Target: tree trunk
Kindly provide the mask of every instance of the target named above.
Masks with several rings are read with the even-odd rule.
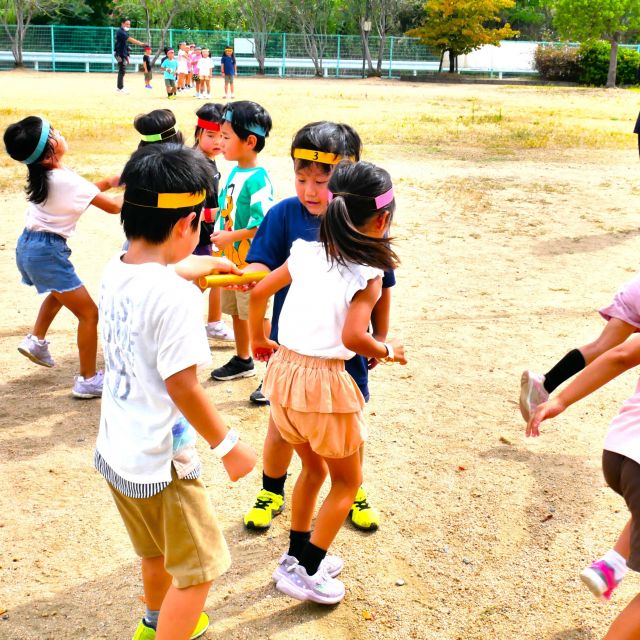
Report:
[[[615,88],[616,84],[617,66],[618,40],[619,35],[617,32],[610,40],[611,50],[608,73],[606,87],[609,88]]]
[[[439,64],[438,73],[441,73],[443,68],[443,60],[444,58],[445,50],[442,50],[440,56]]]
[[[454,51],[453,51],[449,49],[449,73],[454,74],[456,69],[457,55]]]

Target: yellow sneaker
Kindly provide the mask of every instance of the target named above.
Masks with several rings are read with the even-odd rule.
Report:
[[[252,529],[266,529],[270,527],[273,517],[283,511],[284,507],[284,497],[262,488],[257,497],[254,506],[244,515],[244,523],[247,528]]]
[[[143,619],[139,623],[132,640],[155,640],[156,636],[156,630],[148,626]],[[199,638],[205,633],[209,626],[209,618],[207,614],[202,612],[195,628],[189,640],[193,640]]]
[[[367,499],[367,494],[363,487],[360,487],[354,500],[350,514],[351,516],[351,521],[356,528],[367,531],[374,531],[378,529],[380,524],[380,515],[376,508],[370,506]]]

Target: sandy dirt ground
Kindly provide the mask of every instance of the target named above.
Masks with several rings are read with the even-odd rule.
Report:
[[[381,366],[372,373],[365,483],[383,518],[380,531],[365,535],[345,524],[332,550],[345,558],[346,599],[336,607],[322,607],[289,599],[276,591],[269,577],[288,540],[289,509],[263,535],[245,531],[241,519],[260,484],[260,467],[236,485],[229,482],[221,465],[201,442],[205,482],[232,551],[233,568],[213,586],[206,606],[213,622],[206,638],[291,640],[320,639],[526,640],[588,640],[602,637],[611,621],[640,588],[638,577],[629,574],[609,605],[596,602],[577,578],[582,567],[610,547],[627,518],[624,502],[605,486],[600,469],[601,444],[609,420],[635,385],[632,371],[543,428],[542,438],[527,442],[517,406],[520,373],[525,366],[544,371],[563,354],[595,337],[603,325],[594,309],[608,303],[618,286],[638,270],[639,163],[632,131],[638,95],[628,91],[429,85],[381,81],[239,80],[237,97],[259,100],[270,110],[276,124],[263,158],[281,198],[294,193],[287,147],[297,127],[313,119],[327,118],[353,123],[365,139],[365,158],[386,166],[394,178],[399,201],[394,232],[402,262],[394,295],[391,335],[403,338],[411,362],[405,367]],[[129,639],[143,611],[138,564],[105,484],[92,465],[100,401],[77,401],[69,393],[77,365],[74,318],[63,310],[48,335],[57,366],[50,370],[31,364],[15,349],[34,321],[40,300],[33,290],[20,284],[13,253],[24,215],[23,170],[4,155],[0,159],[0,489],[0,639]],[[191,130],[196,101],[185,97],[167,104],[159,87],[145,94],[141,77],[126,76],[131,96],[115,95],[115,75],[10,73],[2,73],[1,127],[32,112],[47,114],[69,139],[68,164],[90,178],[117,173],[138,141],[130,124],[136,113],[170,105],[185,133]],[[71,244],[75,267],[95,295],[102,267],[123,242],[118,220],[91,208],[82,218]],[[260,378],[224,383],[212,382],[207,368],[199,375],[208,395],[257,452],[261,450],[269,409],[250,406],[248,396]],[[213,364],[227,360],[230,347],[212,343]]]

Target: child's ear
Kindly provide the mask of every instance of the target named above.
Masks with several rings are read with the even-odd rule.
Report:
[[[245,141],[249,148],[254,149],[257,143],[257,136],[252,134],[250,134]]]
[[[390,211],[386,210],[380,214],[376,220],[376,228],[379,230],[384,230],[388,227],[390,219]]]
[[[186,216],[182,218],[176,223],[176,227],[178,231],[180,236],[183,237],[191,233],[191,224],[197,214],[193,211]]]

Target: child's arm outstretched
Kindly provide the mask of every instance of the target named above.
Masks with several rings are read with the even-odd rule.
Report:
[[[178,262],[175,266],[176,274],[187,280],[194,281],[201,277],[215,273],[229,273],[239,275],[243,272],[231,261],[224,257],[191,255]]]
[[[123,194],[114,197],[105,195],[101,192],[107,191],[108,189],[118,187],[120,184],[120,176],[113,176],[110,178],[99,180],[94,183],[101,193],[95,196],[91,202],[92,205],[108,213],[113,214],[120,213],[123,203]]]
[[[552,418],[558,415],[571,405],[587,396],[629,369],[640,364],[640,338],[634,338],[604,353],[585,368],[565,389],[548,401],[538,406],[528,422],[526,429],[526,436],[540,436],[539,427],[542,421]]]
[[[252,350],[256,359],[266,361],[268,357],[265,350],[270,353],[278,348],[278,344],[266,337],[264,329],[264,320],[268,299],[282,288],[290,284],[292,280],[287,261],[272,272],[255,286],[251,291],[249,309],[249,327]]]
[[[369,281],[366,287],[355,294],[350,305],[342,334],[342,340],[345,347],[367,358],[375,358],[379,360],[384,360],[390,355],[387,350],[387,346],[368,332],[373,310],[380,296],[382,282],[380,276]],[[404,347],[398,340],[389,340],[388,343],[393,350],[393,361],[402,364],[407,364],[404,352]]]
[[[229,432],[222,418],[214,405],[210,402],[197,378],[196,366],[193,365],[168,377],[165,381],[167,391],[178,409],[187,420],[214,449],[225,440]],[[222,456],[222,462],[231,480],[235,481],[245,476],[254,468],[257,458],[255,452],[247,445],[239,440],[227,454]]]

